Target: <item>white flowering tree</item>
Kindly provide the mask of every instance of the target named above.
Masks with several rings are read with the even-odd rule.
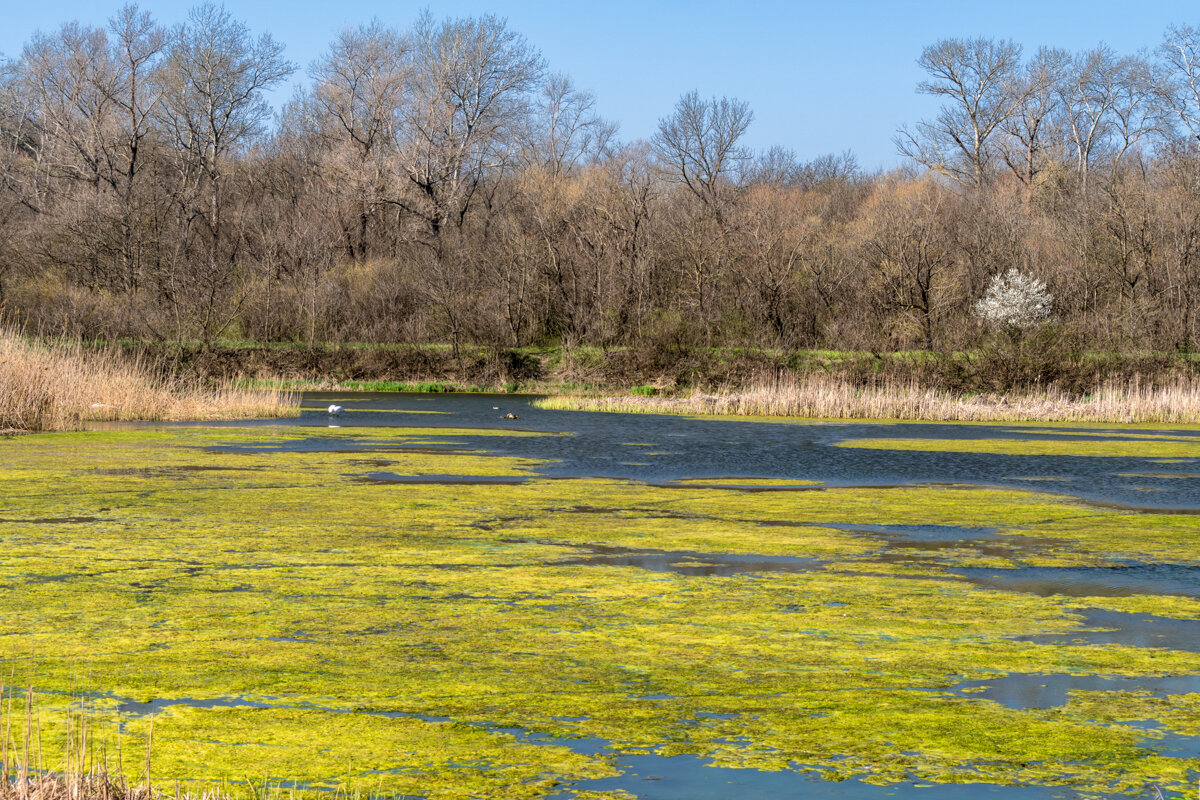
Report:
[[[987,323],[1006,332],[1015,339],[1025,331],[1048,321],[1051,315],[1053,300],[1044,283],[1013,268],[1004,273],[994,276],[985,294],[974,306],[975,314]]]

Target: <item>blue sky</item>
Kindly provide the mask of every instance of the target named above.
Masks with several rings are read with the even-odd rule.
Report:
[[[922,76],[914,61],[924,46],[946,36],[1012,38],[1030,52],[1042,44],[1082,50],[1103,41],[1123,53],[1156,47],[1169,23],[1200,24],[1200,5],[1172,0],[1113,1],[985,0],[794,2],[767,0],[668,2],[612,0],[601,2],[485,0],[414,1],[404,0],[264,0],[254,3],[229,1],[225,7],[257,32],[268,31],[287,46],[287,57],[301,65],[292,84],[308,80],[303,69],[324,50],[336,30],[375,18],[406,28],[427,5],[436,16],[500,15],[542,51],[552,69],[570,74],[579,86],[595,92],[602,114],[620,123],[622,139],[647,138],[683,92],[696,89],[703,95],[731,95],[749,102],[756,115],[746,142],[757,149],[780,143],[795,150],[803,159],[851,148],[865,167],[890,167],[900,163],[891,140],[898,126],[932,114],[934,103],[914,91]],[[0,29],[0,53],[15,57],[33,30],[52,30],[67,19],[102,25],[122,1],[45,0],[26,3],[9,0]],[[192,2],[146,0],[139,5],[167,25],[182,21]],[[290,86],[271,97],[277,105],[291,96]]]

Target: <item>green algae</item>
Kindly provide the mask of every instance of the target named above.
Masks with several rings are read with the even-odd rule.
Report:
[[[1196,564],[1195,520],[1171,514],[1132,514],[1034,492],[953,486],[745,493],[732,486],[653,486],[614,480],[533,480],[516,486],[371,484],[358,480],[381,456],[396,473],[531,476],[535,461],[462,452],[428,452],[480,431],[176,428],[25,437],[0,443],[0,586],[0,643],[18,685],[35,685],[38,705],[50,717],[72,692],[92,693],[99,726],[115,725],[118,700],[192,699],[155,715],[155,773],[204,785],[249,780],[434,797],[539,797],[582,779],[617,774],[611,757],[573,751],[572,737],[602,738],[615,752],[700,755],[720,766],[791,770],[798,763],[829,779],[1062,784],[1093,792],[1143,792],[1151,783],[1179,787],[1200,761],[1154,754],[1152,736],[1073,696],[1066,708],[1016,710],[948,691],[960,681],[1031,672],[1143,676],[1195,674],[1200,654],[1152,648],[1034,644],[1020,638],[1077,629],[1083,607],[1200,619],[1200,601],[1178,597],[1090,598],[1046,597],[978,588],[952,572],[963,565],[1091,566],[1139,558]],[[678,551],[681,565],[719,564],[723,555],[814,558],[811,570],[692,575],[586,561],[598,545],[625,551]],[[995,529],[987,543],[908,553],[866,527],[900,523]],[[347,441],[372,452],[292,451],[284,446],[315,436]],[[1188,731],[1169,709],[1123,698],[1121,707]],[[125,737],[146,736],[150,720],[125,716]],[[505,726],[554,737],[537,745],[514,736]],[[48,752],[60,729],[47,728]]]
[[[1107,439],[1096,441],[1083,441],[1072,439],[917,439],[905,438],[883,439],[852,439],[839,442],[837,446],[851,448],[960,453],[978,453],[1012,455],[1061,455],[1103,457],[1170,458],[1200,458],[1200,438],[1192,437],[1166,441],[1158,439]]]

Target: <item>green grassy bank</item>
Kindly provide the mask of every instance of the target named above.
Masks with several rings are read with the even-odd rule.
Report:
[[[782,350],[769,348],[631,347],[561,349],[557,347],[492,348],[464,346],[457,355],[449,346],[435,343],[416,345],[352,344],[306,346],[286,343],[219,342],[207,344],[125,342],[115,343],[123,349],[178,373],[210,380],[232,379],[292,389],[416,389],[422,386],[465,391],[655,395],[678,396],[697,391],[738,390],[782,376],[829,378],[860,387],[876,384],[914,385],[964,396],[1054,388],[1073,395],[1085,394],[1106,382],[1165,385],[1200,376],[1200,361],[1190,354],[1144,352],[1108,353],[1052,348],[1000,347],[971,352]]]

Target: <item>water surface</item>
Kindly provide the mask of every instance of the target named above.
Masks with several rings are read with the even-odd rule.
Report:
[[[1176,459],[1055,455],[1020,456],[979,453],[950,453],[837,447],[838,442],[866,438],[979,439],[1076,439],[1083,442],[1122,437],[1119,428],[1018,426],[1011,423],[975,424],[744,421],[660,415],[541,410],[532,406],[533,396],[521,395],[385,393],[305,393],[304,407],[324,408],[335,401],[346,409],[336,418],[321,410],[304,410],[299,419],[261,421],[261,425],[294,425],[353,429],[379,427],[477,428],[566,434],[540,437],[456,436],[453,444],[424,443],[422,447],[479,450],[500,455],[543,459],[537,474],[553,477],[608,477],[662,483],[686,479],[750,477],[815,481],[831,486],[875,486],[958,483],[1008,487],[1066,494],[1092,501],[1154,511],[1200,510],[1200,459]],[[371,443],[317,438],[284,444],[294,450],[371,450]],[[1200,441],[1200,429],[1168,428],[1170,435]],[[745,487],[787,492],[813,490],[812,486],[749,486]]]

